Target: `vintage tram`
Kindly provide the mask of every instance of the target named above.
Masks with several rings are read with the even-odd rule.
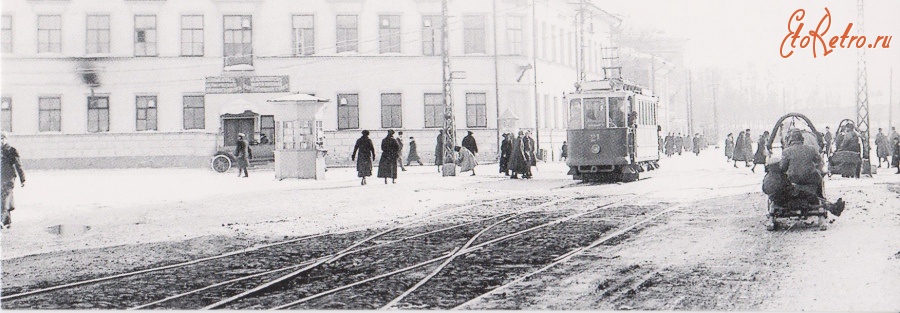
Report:
[[[640,172],[656,169],[660,158],[659,145],[659,131],[657,109],[658,99],[651,94],[649,90],[623,80],[613,79],[609,80],[583,82],[577,91],[566,95],[569,106],[569,120],[567,133],[569,174],[576,180],[589,181],[619,181],[628,182],[638,180]]]

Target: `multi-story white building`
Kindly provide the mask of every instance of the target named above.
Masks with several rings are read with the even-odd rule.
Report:
[[[29,168],[73,168],[155,166],[205,166],[218,147],[231,143],[237,131],[275,136],[270,104],[265,101],[292,93],[307,93],[330,100],[325,109],[325,126],[329,163],[347,163],[355,141],[362,129],[370,130],[376,140],[391,128],[417,138],[419,156],[432,161],[435,139],[442,124],[441,1],[434,0],[2,0],[2,123]],[[576,18],[580,6],[559,0],[534,1],[496,0],[496,21],[490,0],[453,0],[450,7],[449,40],[453,70],[466,76],[453,82],[454,111],[460,139],[468,131],[475,132],[482,160],[496,159],[499,133],[514,129],[498,129],[498,115],[518,116],[513,128],[537,129],[541,148],[556,156],[565,138],[566,112],[564,93],[574,90],[581,44],[589,80],[602,77],[601,48],[610,45],[610,28],[618,20],[595,7],[588,7],[586,23]],[[585,41],[578,43],[578,27],[583,25]]]

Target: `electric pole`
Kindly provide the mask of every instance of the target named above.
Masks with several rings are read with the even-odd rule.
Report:
[[[450,62],[448,15],[448,4],[449,0],[442,0],[442,23],[441,27],[442,47],[443,83],[443,100],[445,108],[444,118],[445,118],[443,130],[444,132],[444,157],[444,164],[456,163],[453,157],[456,140],[456,133],[454,112],[452,98],[452,74]],[[453,174],[455,175],[455,169]]]
[[[865,174],[872,175],[870,158],[870,150],[869,109],[867,82],[867,76],[865,47],[857,49],[858,53],[857,86],[857,92],[856,96],[857,102],[857,127],[863,140],[862,155],[863,162],[861,172]],[[863,0],[857,0],[858,20],[858,26],[857,31],[860,36],[863,36],[864,9]]]
[[[496,123],[497,121],[495,138],[497,145],[497,150],[499,156],[500,150],[501,145],[500,138],[500,131],[499,118],[500,114],[499,87],[499,69],[497,33],[497,0],[492,0],[493,26],[493,45],[494,55],[493,59],[494,63],[495,85],[495,95]]]
[[[717,113],[716,92],[717,86],[718,85],[715,84],[711,85],[712,91],[712,98],[713,96],[712,107],[714,124],[713,135],[716,140],[718,140],[718,136],[719,126]]]
[[[688,91],[686,94],[687,119],[687,129],[689,133],[693,133],[693,125],[692,102],[692,78],[691,72],[692,71],[688,70],[687,75],[688,87]]]

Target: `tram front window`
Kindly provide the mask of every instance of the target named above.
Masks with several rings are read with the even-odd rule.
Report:
[[[626,127],[626,100],[623,98],[619,98],[615,97],[613,98],[609,98],[609,113],[610,115],[608,127],[612,128],[619,127]]]
[[[606,98],[589,98],[584,100],[585,124],[585,128],[607,128],[607,107]]]
[[[570,102],[570,111],[569,122],[568,124],[570,129],[581,129],[584,127],[583,112],[582,104],[581,99],[572,99]]]

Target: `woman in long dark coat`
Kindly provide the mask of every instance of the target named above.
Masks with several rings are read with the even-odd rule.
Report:
[[[393,130],[388,130],[387,136],[382,141],[381,145],[382,153],[379,165],[377,177],[385,179],[385,184],[387,184],[387,178],[391,178],[393,183],[396,183],[397,173],[397,159],[399,156],[400,149],[399,144],[395,138],[393,138],[394,132]]]
[[[505,176],[509,176],[509,167],[508,169],[509,160],[512,148],[512,143],[510,139],[510,134],[503,134],[503,139],[501,145],[501,153],[499,161],[499,168],[500,166],[499,172],[504,174]]]
[[[436,139],[435,154],[434,153],[435,159],[434,163],[437,167],[439,174],[441,171],[441,166],[443,165],[444,149],[444,132],[445,131],[441,130]]]
[[[351,156],[351,160],[356,160],[357,164],[358,177],[361,177],[361,185],[366,185],[366,177],[372,175],[372,168],[375,157],[374,145],[369,137],[369,131],[363,129],[362,135],[356,142],[353,152]]]
[[[745,134],[742,130],[737,137],[735,143],[735,145],[733,153],[734,167],[737,168],[736,162],[740,161],[746,161],[746,154],[744,151],[745,143],[744,145],[745,138]]]
[[[750,170],[755,173],[755,168],[757,164],[761,164],[765,167],[767,156],[769,155],[768,151],[766,147],[766,143],[768,140],[769,132],[765,131],[759,138],[757,145],[758,146],[755,154],[753,158],[753,166]]]
[[[725,151],[724,151],[726,156],[729,161],[733,158],[735,145],[732,133],[728,133],[725,143]]]

